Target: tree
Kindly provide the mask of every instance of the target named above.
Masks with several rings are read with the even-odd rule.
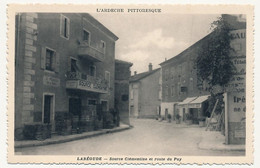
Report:
[[[230,26],[228,22],[223,17],[219,17],[218,19],[211,24],[212,33],[209,36],[208,43],[204,44],[199,51],[198,56],[196,60],[197,72],[198,81],[205,82],[209,85],[209,91],[211,94],[209,101],[208,113],[212,111],[217,99],[219,99],[219,102],[214,113],[218,114],[222,112],[224,105],[222,92],[214,92],[214,86],[219,86],[223,92],[225,84],[229,82],[232,77],[234,69],[233,63],[230,57],[230,53],[233,50],[230,45],[231,38],[230,31]],[[222,115],[221,129],[224,130],[224,115]]]
[[[229,33],[230,31],[230,27],[227,21],[221,17],[219,17],[218,20],[214,21],[211,25],[212,32],[209,36],[208,43],[204,44],[199,51],[198,56],[196,62],[198,79],[202,81],[206,81],[209,86],[209,91],[214,95],[213,91],[213,87],[218,85],[223,88],[225,84],[226,84],[230,81],[234,67],[230,57],[230,52],[233,50],[230,46],[231,37]]]

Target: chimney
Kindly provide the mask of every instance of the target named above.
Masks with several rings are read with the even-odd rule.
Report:
[[[149,69],[149,72],[153,71],[152,70],[152,63],[149,63],[149,67],[148,65]]]
[[[134,71],[134,75],[138,74],[137,73],[137,71]]]

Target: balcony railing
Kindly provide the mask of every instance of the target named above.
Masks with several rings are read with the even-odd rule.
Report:
[[[67,72],[67,76],[66,87],[68,89],[76,89],[88,91],[92,92],[103,93],[107,93],[108,91],[108,83],[104,78],[100,78],[84,74],[85,73],[77,72]]]
[[[78,48],[78,55],[93,61],[96,62],[101,62],[103,61],[105,56],[104,57],[104,53],[93,47],[87,44],[83,44],[85,43],[81,44]]]

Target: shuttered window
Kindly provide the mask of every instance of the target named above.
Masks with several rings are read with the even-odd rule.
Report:
[[[63,37],[67,39],[69,39],[70,33],[70,22],[69,18],[63,15],[61,15],[60,26],[60,33],[61,37]]]
[[[46,56],[45,69],[47,70],[54,71],[54,51],[47,49],[46,50]]]
[[[59,53],[56,52],[56,51],[46,47],[42,47],[41,56],[41,69],[48,70],[48,71],[52,71],[59,72],[60,65],[59,61],[60,63]]]

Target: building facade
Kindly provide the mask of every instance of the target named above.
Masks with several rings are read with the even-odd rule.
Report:
[[[115,108],[118,110],[119,114],[120,120],[122,123],[130,125],[129,116],[129,81],[131,74],[130,68],[133,64],[132,63],[116,59],[115,62]]]
[[[204,96],[209,95],[206,84],[199,81],[198,82],[195,61],[198,55],[198,52],[203,43],[206,43],[208,39],[208,35],[206,37],[197,42],[190,47],[185,50],[181,53],[174,57],[161,63],[162,75],[162,93],[161,112],[161,116],[167,117],[168,113],[174,118],[178,113],[181,117],[181,121],[185,121],[185,114],[192,108],[188,109],[186,101],[191,101],[200,96]],[[197,119],[202,113],[197,108],[193,108],[194,114]],[[207,104],[203,105],[203,112],[207,108]]]
[[[79,123],[87,123],[91,128],[96,118],[101,119],[102,113],[109,111],[110,108],[114,108],[114,96],[115,88],[114,84],[115,68],[115,42],[119,38],[89,14],[54,13],[50,14],[44,13],[21,13],[16,15],[16,43],[15,66],[15,128],[22,128],[28,124],[47,124],[51,125],[51,132],[57,132],[57,118],[71,118],[72,129],[77,129]]]
[[[149,71],[138,74],[135,73],[130,79],[130,101],[129,105],[130,115],[131,117],[146,118],[155,118],[158,114],[158,110],[160,107],[160,99],[159,94],[160,90],[159,83],[160,73],[160,69],[156,69],[154,70],[152,69],[152,65],[150,62],[149,67]]]
[[[162,96],[161,109],[161,115],[166,117],[169,113],[175,117],[178,113],[181,117],[181,121],[185,121],[185,114],[190,113],[195,121],[201,117],[210,117],[208,114],[212,113],[208,109],[208,103],[207,101],[210,95],[208,85],[204,82],[199,81],[197,77],[197,72],[195,63],[199,53],[199,51],[203,46],[207,46],[210,42],[213,33],[209,34],[179,54],[172,58],[161,63],[162,78],[161,83]],[[233,50],[229,54],[235,68],[232,79],[230,81],[224,88],[224,90],[217,87],[213,88],[213,91],[217,93],[224,93],[224,98],[225,134],[225,140],[226,144],[245,144],[246,138],[245,124],[246,108],[246,94],[245,96],[246,82],[245,80],[246,76],[246,20],[240,15],[237,16],[233,15],[222,15],[222,17],[229,25],[230,33],[231,37],[230,46]]]

